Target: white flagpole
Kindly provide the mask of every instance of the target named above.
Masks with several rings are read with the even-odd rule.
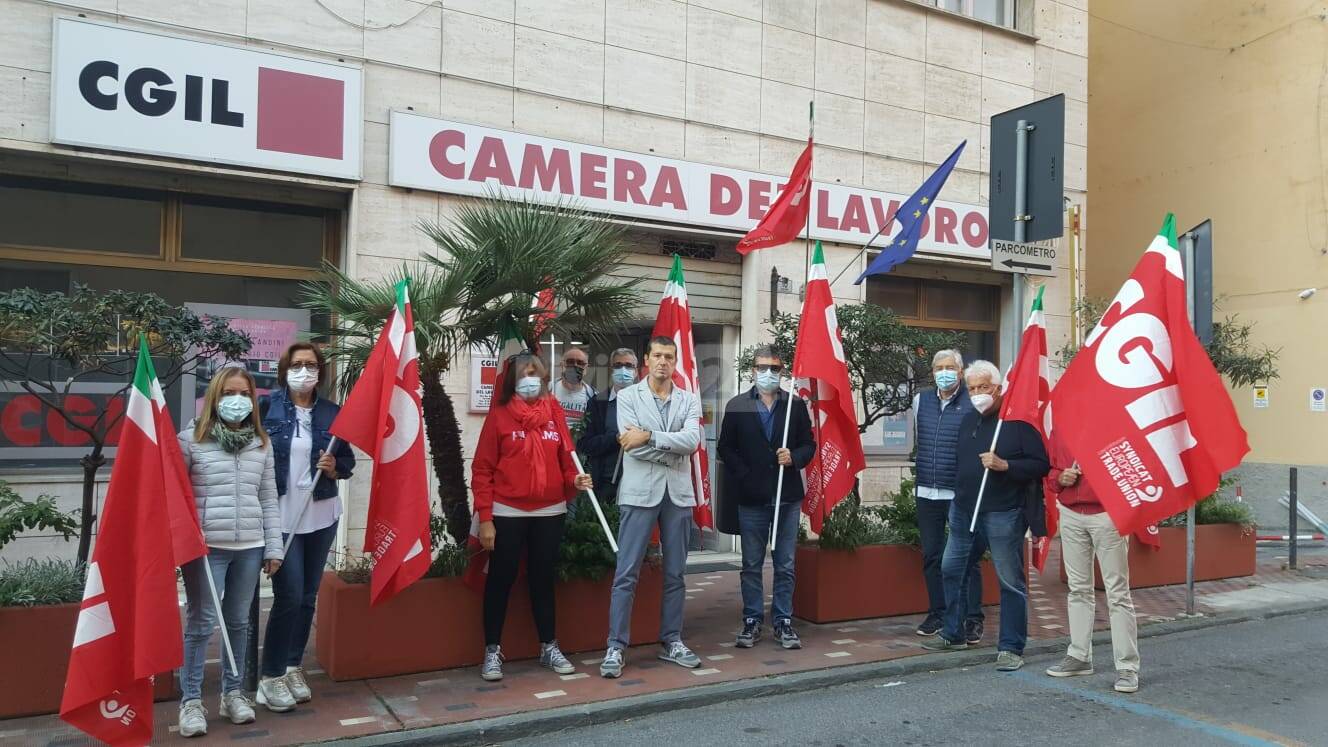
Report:
[[[316,464],[311,469],[310,474],[314,480],[314,484],[300,509],[291,527],[291,531],[285,542],[283,550],[283,562],[291,546],[296,535],[296,531],[313,498],[313,491],[322,475]],[[322,452],[325,454],[332,454],[338,444],[338,437],[332,436],[329,441],[327,448]],[[292,486],[287,485],[288,494]]]
[[[612,550],[616,555],[618,552],[618,546],[592,487],[588,492],[592,505],[603,530]],[[569,452],[579,475],[586,474],[578,455],[574,450]]]
[[[239,677],[241,673],[237,665],[231,642],[228,635],[226,623],[222,611],[221,599],[217,589],[210,563],[206,555],[199,559],[204,565],[205,573],[216,613],[217,622],[221,632],[223,646],[232,671]],[[251,630],[251,635],[257,634]]]
[[[779,470],[772,522],[771,543],[771,552],[774,552],[777,537],[779,522],[779,512],[781,504],[783,481],[786,467],[781,464]],[[791,379],[790,386],[789,398],[787,403],[781,449],[787,449],[790,422],[794,399],[793,391],[794,387]]]
[[[990,470],[985,467],[980,485],[980,488],[974,508],[970,526],[970,532],[974,532],[978,515]],[[998,418],[997,425],[994,432],[991,445],[988,451],[994,453],[1004,420]]]

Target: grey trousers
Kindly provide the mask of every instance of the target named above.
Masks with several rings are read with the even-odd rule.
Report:
[[[666,495],[659,505],[649,508],[620,505],[617,564],[611,595],[608,647],[627,648],[630,642],[632,608],[641,565],[654,528],[658,523],[663,559],[663,593],[660,626],[660,640],[665,643],[681,640],[684,601],[686,588],[684,577],[693,507],[676,507]]]

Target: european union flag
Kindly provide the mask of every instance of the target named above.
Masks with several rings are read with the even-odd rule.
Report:
[[[920,188],[899,207],[892,219],[899,222],[901,230],[885,244],[884,248],[855,282],[860,285],[868,276],[887,273],[895,266],[908,260],[916,251],[922,230],[924,218],[953,169],[967,142],[963,141],[923,184]]]

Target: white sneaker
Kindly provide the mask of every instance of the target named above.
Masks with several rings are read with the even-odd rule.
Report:
[[[208,730],[207,719],[207,712],[200,699],[192,699],[181,703],[178,720],[178,730],[181,737],[188,737],[206,735]]]
[[[285,676],[279,677],[268,677],[260,679],[256,694],[258,703],[265,706],[269,710],[273,712],[285,712],[295,708],[296,702],[287,684]]]
[[[285,676],[286,683],[293,697],[297,703],[302,703],[309,702],[312,698],[312,694],[306,680],[304,670],[300,667],[288,667]]]
[[[254,722],[256,718],[254,710],[249,700],[241,690],[234,690],[223,695],[220,702],[219,715],[230,719],[233,724],[240,725]]]

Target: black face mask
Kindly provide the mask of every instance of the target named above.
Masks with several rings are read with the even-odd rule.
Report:
[[[566,366],[563,375],[564,380],[571,384],[580,384],[584,378],[584,370],[580,368],[572,366]]]

